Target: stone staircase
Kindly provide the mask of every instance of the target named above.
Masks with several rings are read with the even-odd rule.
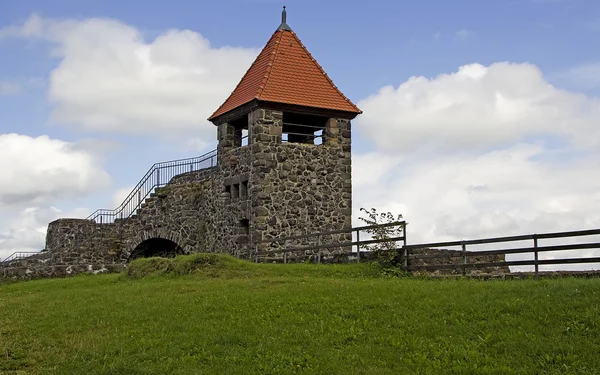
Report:
[[[121,223],[130,219],[135,219],[144,211],[148,208],[152,207],[158,198],[164,196],[164,191],[170,187],[176,185],[183,185],[204,180],[210,177],[216,169],[216,167],[208,167],[195,171],[183,173],[175,176],[165,185],[162,187],[158,187],[142,202],[134,213],[127,217],[114,219],[114,223]]]

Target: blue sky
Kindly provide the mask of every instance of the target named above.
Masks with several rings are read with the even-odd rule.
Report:
[[[64,215],[84,215],[100,207],[111,208],[154,162],[198,155],[214,147],[215,129],[204,119],[222,102],[280,23],[281,5],[288,6],[288,23],[342,91],[365,111],[354,126],[354,211],[364,205],[403,213],[414,225],[414,239],[432,240],[600,226],[598,184],[592,177],[598,170],[600,136],[595,127],[600,117],[600,2],[591,0],[401,1],[374,0],[369,2],[248,0],[222,2],[178,0],[166,2],[139,1],[0,0],[0,147],[9,178],[0,181],[0,256],[12,251],[43,247],[43,222]],[[48,162],[44,168],[35,162],[40,158]],[[15,192],[14,179],[23,184]]]

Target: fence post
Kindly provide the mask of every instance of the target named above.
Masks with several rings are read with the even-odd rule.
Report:
[[[408,271],[408,252],[407,243],[406,226],[406,222],[403,222],[403,254],[404,260],[403,258],[404,267],[404,271]]]
[[[461,240],[462,246],[462,258],[463,256],[462,273],[464,277],[466,274],[466,269],[465,265],[467,264],[466,247],[466,244],[462,241]]]
[[[539,271],[539,267],[538,260],[539,262],[538,255],[538,241],[537,234],[535,234],[533,235],[534,245],[534,257],[535,275],[535,279],[538,279],[539,275],[538,273]]]
[[[356,231],[357,235],[357,263],[360,263],[360,234],[359,236],[360,230],[357,229]]]
[[[287,252],[285,249],[283,253],[284,264],[287,264]]]

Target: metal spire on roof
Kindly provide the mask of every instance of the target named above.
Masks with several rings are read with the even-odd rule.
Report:
[[[282,21],[279,27],[278,26],[278,30],[286,30],[291,31],[291,29],[289,25],[287,25],[286,20],[287,22],[287,17],[286,6],[283,6],[282,17]]]

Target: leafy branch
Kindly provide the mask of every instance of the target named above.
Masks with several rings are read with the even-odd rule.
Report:
[[[364,208],[360,208],[360,212],[364,212],[365,217],[358,218],[368,226],[374,226],[376,227],[364,230],[373,238],[371,239],[381,241],[376,243],[363,245],[367,250],[375,252],[376,259],[385,264],[390,265],[396,265],[398,261],[395,250],[401,246],[397,240],[391,240],[404,234],[404,225],[384,226],[381,225],[404,221],[401,214],[394,215],[390,212],[380,213],[374,208],[368,210]]]

